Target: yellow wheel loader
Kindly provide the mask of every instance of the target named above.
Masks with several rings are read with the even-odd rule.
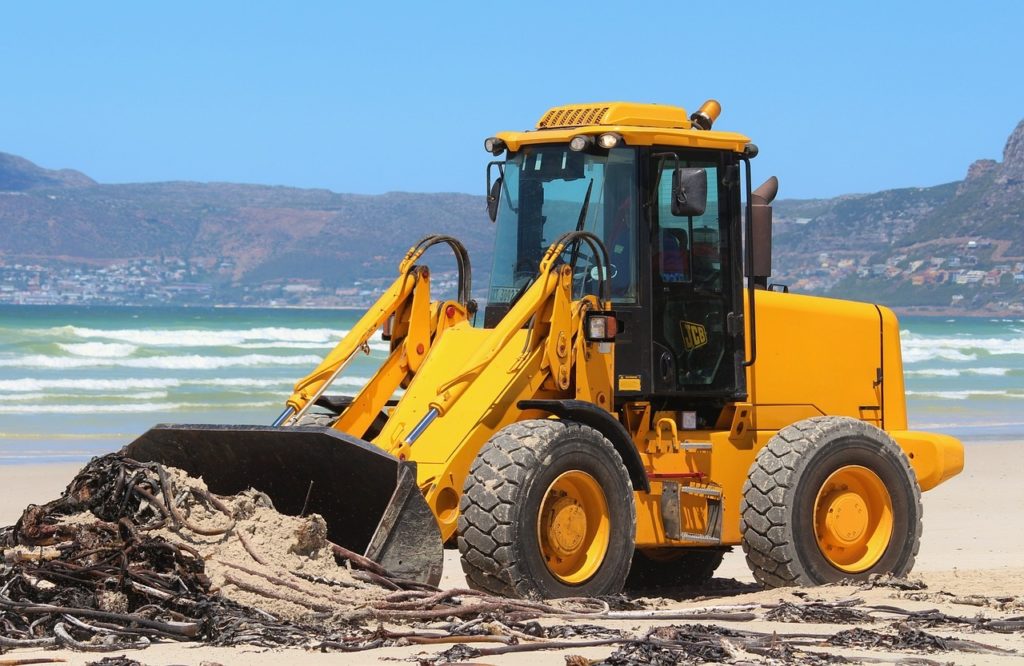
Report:
[[[555,107],[544,114],[533,131],[501,133],[487,139],[487,205],[497,235],[486,305],[481,313],[471,299],[470,258],[457,239],[431,235],[413,247],[399,265],[396,280],[313,372],[297,384],[280,418],[271,426],[156,426],[126,448],[131,457],[167,462],[203,476],[215,492],[230,493],[251,486],[263,491],[286,513],[316,512],[326,517],[331,540],[379,561],[398,576],[437,584],[444,544],[457,545],[471,587],[518,598],[599,595],[618,592],[630,574],[647,584],[700,583],[710,578],[727,550],[741,544],[755,578],[768,586],[809,585],[911,570],[922,533],[920,494],[959,473],[963,465],[963,446],[949,436],[908,430],[897,318],[883,306],[798,295],[770,282],[772,178],[753,191],[750,165],[758,150],[744,135],[712,129],[721,107],[711,99],[690,116],[679,107],[621,102]],[[355,396],[332,395],[329,386],[377,334],[390,343],[390,354]],[[448,245],[459,266],[459,290],[452,300],[432,300],[424,250]]]

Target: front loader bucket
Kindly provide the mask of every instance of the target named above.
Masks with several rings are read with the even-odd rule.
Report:
[[[436,520],[416,484],[415,463],[403,462],[362,440],[329,428],[214,425],[157,425],[126,446],[122,453],[141,462],[155,462],[179,468],[203,479],[212,492],[228,496],[252,487],[267,494],[278,511],[285,514],[318,513],[326,520],[329,540],[371,558],[399,577],[435,585],[440,581],[444,550]]]

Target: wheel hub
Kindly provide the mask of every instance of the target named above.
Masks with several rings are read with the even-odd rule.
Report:
[[[598,481],[585,472],[575,470],[559,475],[548,488],[538,512],[537,535],[542,557],[550,573],[565,584],[580,584],[589,579],[598,571],[607,553],[610,536],[610,522],[606,497]]]
[[[585,510],[573,498],[563,496],[553,502],[547,532],[548,540],[554,551],[562,557],[566,557],[574,553],[583,542],[586,532],[587,522]]]
[[[867,529],[869,517],[863,498],[855,493],[846,491],[838,493],[827,500],[826,526],[830,535],[840,542],[847,544],[854,544],[862,537]]]
[[[893,515],[892,500],[884,483],[874,471],[860,465],[848,465],[839,468],[828,477],[817,492],[814,508],[814,530],[819,549],[829,563],[844,572],[857,573],[868,570],[878,562],[890,544],[893,528]]]

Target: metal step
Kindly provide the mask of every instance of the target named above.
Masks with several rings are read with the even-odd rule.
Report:
[[[721,541],[718,537],[705,534],[684,532],[680,532],[675,538],[679,540],[716,545],[721,543]]]
[[[692,452],[697,452],[712,451],[712,444],[709,442],[692,442],[684,440],[680,445],[680,447],[683,451]]]
[[[716,488],[711,488],[687,486],[680,486],[678,490],[681,493],[692,495],[703,496],[707,498],[709,502],[712,501],[720,500],[722,496],[721,490]]]

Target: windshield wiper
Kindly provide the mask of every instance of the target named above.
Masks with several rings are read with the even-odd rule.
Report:
[[[576,226],[575,231],[579,232],[583,230],[588,211],[594,181],[593,177],[589,182],[587,191],[583,202],[581,208]],[[570,260],[570,266],[574,267],[577,260],[581,244],[581,240],[576,240]]]

